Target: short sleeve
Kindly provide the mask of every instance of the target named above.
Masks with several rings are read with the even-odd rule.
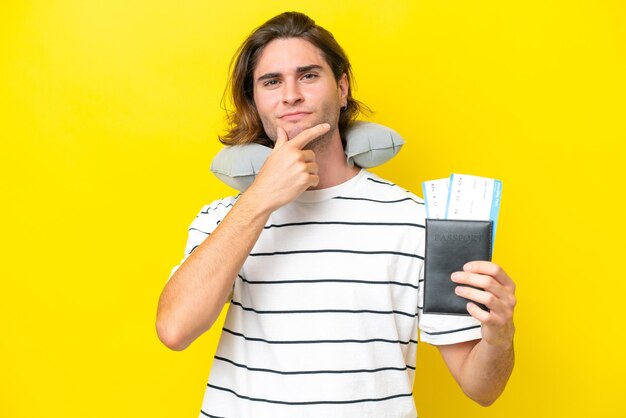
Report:
[[[458,343],[482,338],[481,337],[481,328],[480,322],[471,316],[457,315],[425,314],[422,309],[423,305],[423,268],[420,274],[418,316],[420,335],[420,340],[433,345],[444,345]]]
[[[235,197],[229,197],[217,200],[207,205],[203,206],[199,213],[189,226],[188,233],[188,237],[183,258],[178,265],[174,266],[171,271],[168,280],[171,278],[178,269],[201,243],[210,236],[233,206],[239,196]]]

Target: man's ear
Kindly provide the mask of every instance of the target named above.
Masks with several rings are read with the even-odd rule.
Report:
[[[339,81],[338,82],[338,86],[340,90],[341,98],[341,105],[342,107],[346,105],[347,104],[347,100],[349,89],[349,82],[346,73],[343,73]]]

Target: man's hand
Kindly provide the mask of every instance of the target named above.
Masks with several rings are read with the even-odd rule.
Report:
[[[277,139],[273,150],[264,164],[257,177],[245,194],[258,196],[260,202],[268,206],[267,210],[271,212],[294,200],[304,191],[319,184],[318,167],[313,150],[303,150],[307,144],[329,131],[330,125],[325,123],[306,129],[290,140],[283,128],[277,127]]]
[[[462,272],[452,273],[452,280],[459,285],[455,291],[458,295],[487,306],[490,312],[484,311],[474,303],[469,302],[467,308],[470,315],[481,322],[482,339],[453,344],[437,346],[453,376],[467,396],[484,406],[490,405],[497,399],[504,389],[513,369],[514,363],[514,353],[513,338],[515,330],[513,322],[513,314],[516,303],[514,283],[501,267],[494,263],[483,261],[473,261],[465,264]],[[485,290],[475,289],[469,286],[478,287]]]
[[[459,285],[456,289],[457,295],[482,304],[488,307],[490,311],[486,312],[473,303],[469,302],[467,308],[470,315],[480,321],[482,325],[481,330],[483,340],[491,346],[507,349],[512,346],[514,333],[513,314],[516,303],[514,282],[501,267],[494,263],[485,261],[473,261],[464,265],[463,272],[456,272],[452,274],[452,280]],[[467,285],[485,289],[481,290],[462,285]]]

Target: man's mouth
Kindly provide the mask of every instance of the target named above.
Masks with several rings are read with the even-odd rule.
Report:
[[[291,112],[284,114],[280,117],[280,119],[289,121],[298,120],[310,114],[309,112],[304,112],[298,111],[300,112]]]

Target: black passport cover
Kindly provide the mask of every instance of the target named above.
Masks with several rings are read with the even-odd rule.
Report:
[[[465,315],[469,315],[466,308],[468,300],[455,294],[455,287],[459,285],[451,280],[451,274],[456,271],[462,271],[465,263],[476,260],[491,261],[492,233],[492,221],[436,219],[426,219],[425,275],[424,280],[424,313]],[[484,305],[476,303],[481,309],[488,310]]]

